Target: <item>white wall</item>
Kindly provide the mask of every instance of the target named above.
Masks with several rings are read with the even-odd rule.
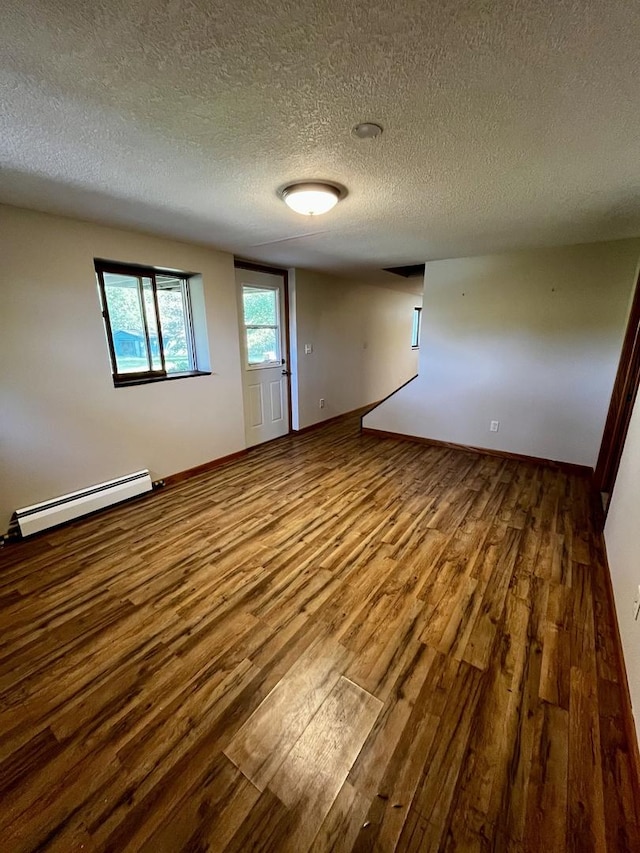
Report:
[[[594,467],[598,453],[625,326],[626,314],[640,250],[639,239],[431,262],[426,265],[419,372],[420,377],[365,418],[366,427]],[[501,421],[498,433],[489,432],[490,420]]]
[[[626,440],[619,470],[612,495],[605,528],[605,539],[618,620],[637,732],[640,738],[640,622],[633,619],[633,602],[637,597],[640,580],[640,395],[636,401]]]
[[[245,447],[233,259],[231,255],[192,245],[9,207],[0,207],[0,256],[2,260],[0,330],[0,532],[7,529],[12,510],[148,466],[154,478],[165,476],[231,453]],[[202,273],[212,375],[114,389],[94,273],[94,256]]]
[[[379,400],[397,388],[417,372],[417,352],[411,348],[413,309],[421,304],[421,296],[319,273],[296,269],[290,273],[291,292],[292,360],[294,379],[292,386],[293,424],[296,430]],[[305,354],[305,344],[312,344],[313,353]],[[325,399],[325,409],[318,408],[320,398]]]

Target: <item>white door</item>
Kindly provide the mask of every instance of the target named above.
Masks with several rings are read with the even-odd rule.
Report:
[[[288,386],[289,366],[287,362],[284,277],[279,275],[236,268],[236,280],[238,292],[246,442],[249,447],[289,434],[289,405]]]

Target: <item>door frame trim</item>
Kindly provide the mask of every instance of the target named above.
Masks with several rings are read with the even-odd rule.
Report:
[[[288,402],[288,434],[292,433],[291,358],[290,326],[289,315],[289,275],[287,269],[273,267],[234,257],[234,268],[256,272],[260,272],[283,277],[284,311],[284,325],[285,333],[284,337],[286,368],[289,372],[289,376],[286,386],[286,390]]]
[[[605,517],[611,503],[611,499],[629,426],[640,384],[640,273],[637,278],[613,388],[594,477],[595,484],[598,491],[609,493],[609,498],[605,511]]]

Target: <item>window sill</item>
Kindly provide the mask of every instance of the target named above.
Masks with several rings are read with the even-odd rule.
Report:
[[[114,387],[118,388],[169,381],[193,377],[204,376],[208,376],[212,375],[212,371],[203,371],[198,370],[194,371],[190,371],[170,374],[162,376],[140,377],[128,380],[114,379]]]

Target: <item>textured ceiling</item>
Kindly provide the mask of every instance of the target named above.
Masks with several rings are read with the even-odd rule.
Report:
[[[100,0],[4,0],[1,32],[0,201],[127,226],[211,244],[263,262],[348,272],[518,247],[579,242],[640,235],[640,81],[639,77],[640,3],[629,0],[488,0],[421,2],[412,0]],[[347,185],[350,194],[331,213],[312,221],[289,211],[275,193],[284,183],[305,178],[327,178]],[[350,134],[353,124],[367,120],[381,123],[386,131],[378,141],[359,141]]]

